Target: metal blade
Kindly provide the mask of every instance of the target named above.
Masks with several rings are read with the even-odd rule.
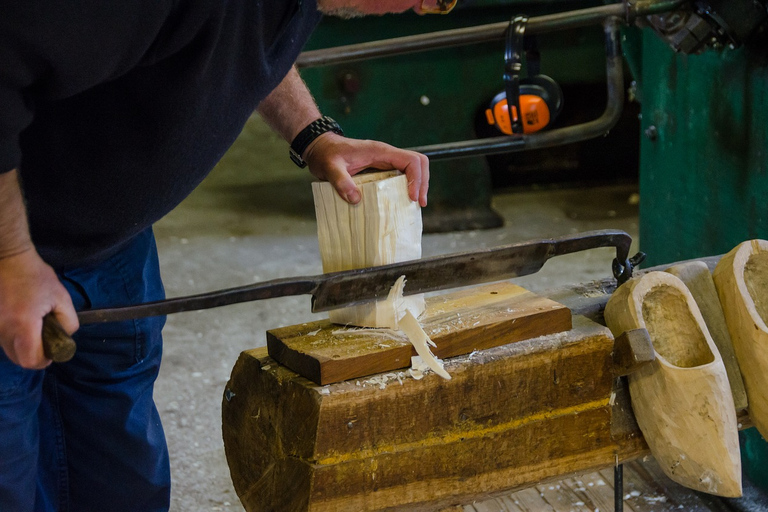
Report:
[[[536,272],[553,256],[601,247],[617,247],[617,260],[623,263],[627,259],[631,238],[626,232],[614,230],[600,230],[551,239],[524,242],[475,251],[440,256],[424,259],[327,275],[313,294],[312,312],[319,312],[362,303],[372,299],[385,298],[396,280],[401,276],[406,275],[405,295],[410,295],[502,280],[528,275]]]
[[[476,251],[438,256],[421,260],[313,276],[278,279],[235,288],[123,307],[81,311],[77,314],[81,324],[127,320],[217,307],[244,302],[296,295],[313,294],[312,311],[317,312],[361,303],[374,299],[386,297],[391,287],[400,276],[405,275],[407,280],[405,291],[407,295],[502,280],[535,273],[550,257],[600,247],[616,247],[617,261],[623,270],[628,257],[631,238],[626,232],[615,230],[599,230],[557,238],[524,242]]]

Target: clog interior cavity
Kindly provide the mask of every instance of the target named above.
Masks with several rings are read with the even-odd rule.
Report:
[[[714,357],[698,324],[692,314],[685,298],[680,291],[674,288],[663,286],[658,286],[651,289],[644,297],[642,310],[643,318],[656,352],[674,366],[686,368],[704,365],[713,361]]]
[[[750,256],[744,268],[744,280],[748,291],[754,303],[757,312],[766,324],[768,324],[768,252],[759,252]]]

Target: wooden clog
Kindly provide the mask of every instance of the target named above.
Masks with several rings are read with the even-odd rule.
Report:
[[[709,332],[723,360],[727,373],[734,401],[735,408],[737,412],[747,408],[748,400],[742,377],[736,357],[724,314],[712,276],[707,264],[702,261],[691,261],[669,267],[666,271],[679,278],[686,286],[695,300],[706,323]]]
[[[768,327],[766,323],[768,319],[768,240],[752,240],[740,244],[723,257],[716,267],[713,275],[746,389],[749,403],[748,410],[750,417],[759,431],[764,437],[768,437]]]
[[[615,336],[630,329],[647,328],[653,343],[656,359],[628,377],[633,411],[652,453],[665,473],[673,480],[689,488],[726,497],[741,497],[741,466],[736,415],[731,391],[723,361],[708,331],[697,304],[682,281],[673,275],[663,272],[650,272],[621,285],[610,299],[605,310],[606,323]]]

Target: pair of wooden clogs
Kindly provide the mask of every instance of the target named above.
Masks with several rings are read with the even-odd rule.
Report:
[[[663,470],[672,480],[692,489],[727,497],[741,496],[741,469],[736,412],[747,407],[751,419],[764,437],[768,437],[768,264],[768,241],[754,240],[740,244],[721,259],[712,275],[704,262],[693,262],[677,265],[664,272],[649,272],[620,286],[610,299],[605,310],[605,321],[615,336],[630,329],[647,328],[654,346],[656,360],[629,376],[629,386],[634,413],[651,451]]]

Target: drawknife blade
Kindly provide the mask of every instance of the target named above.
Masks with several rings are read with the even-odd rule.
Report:
[[[601,247],[615,247],[617,255],[614,265],[623,270],[628,259],[631,238],[626,232],[618,230],[599,230],[555,238],[523,242],[474,251],[444,255],[401,263],[305,277],[282,278],[239,287],[129,306],[79,311],[78,317],[81,324],[128,320],[217,307],[239,303],[288,296],[312,294],[312,312],[320,312],[361,303],[386,297],[395,281],[401,276],[406,276],[405,295],[435,291],[514,278],[537,272],[550,257]],[[627,265],[627,273],[631,275],[631,266]]]

